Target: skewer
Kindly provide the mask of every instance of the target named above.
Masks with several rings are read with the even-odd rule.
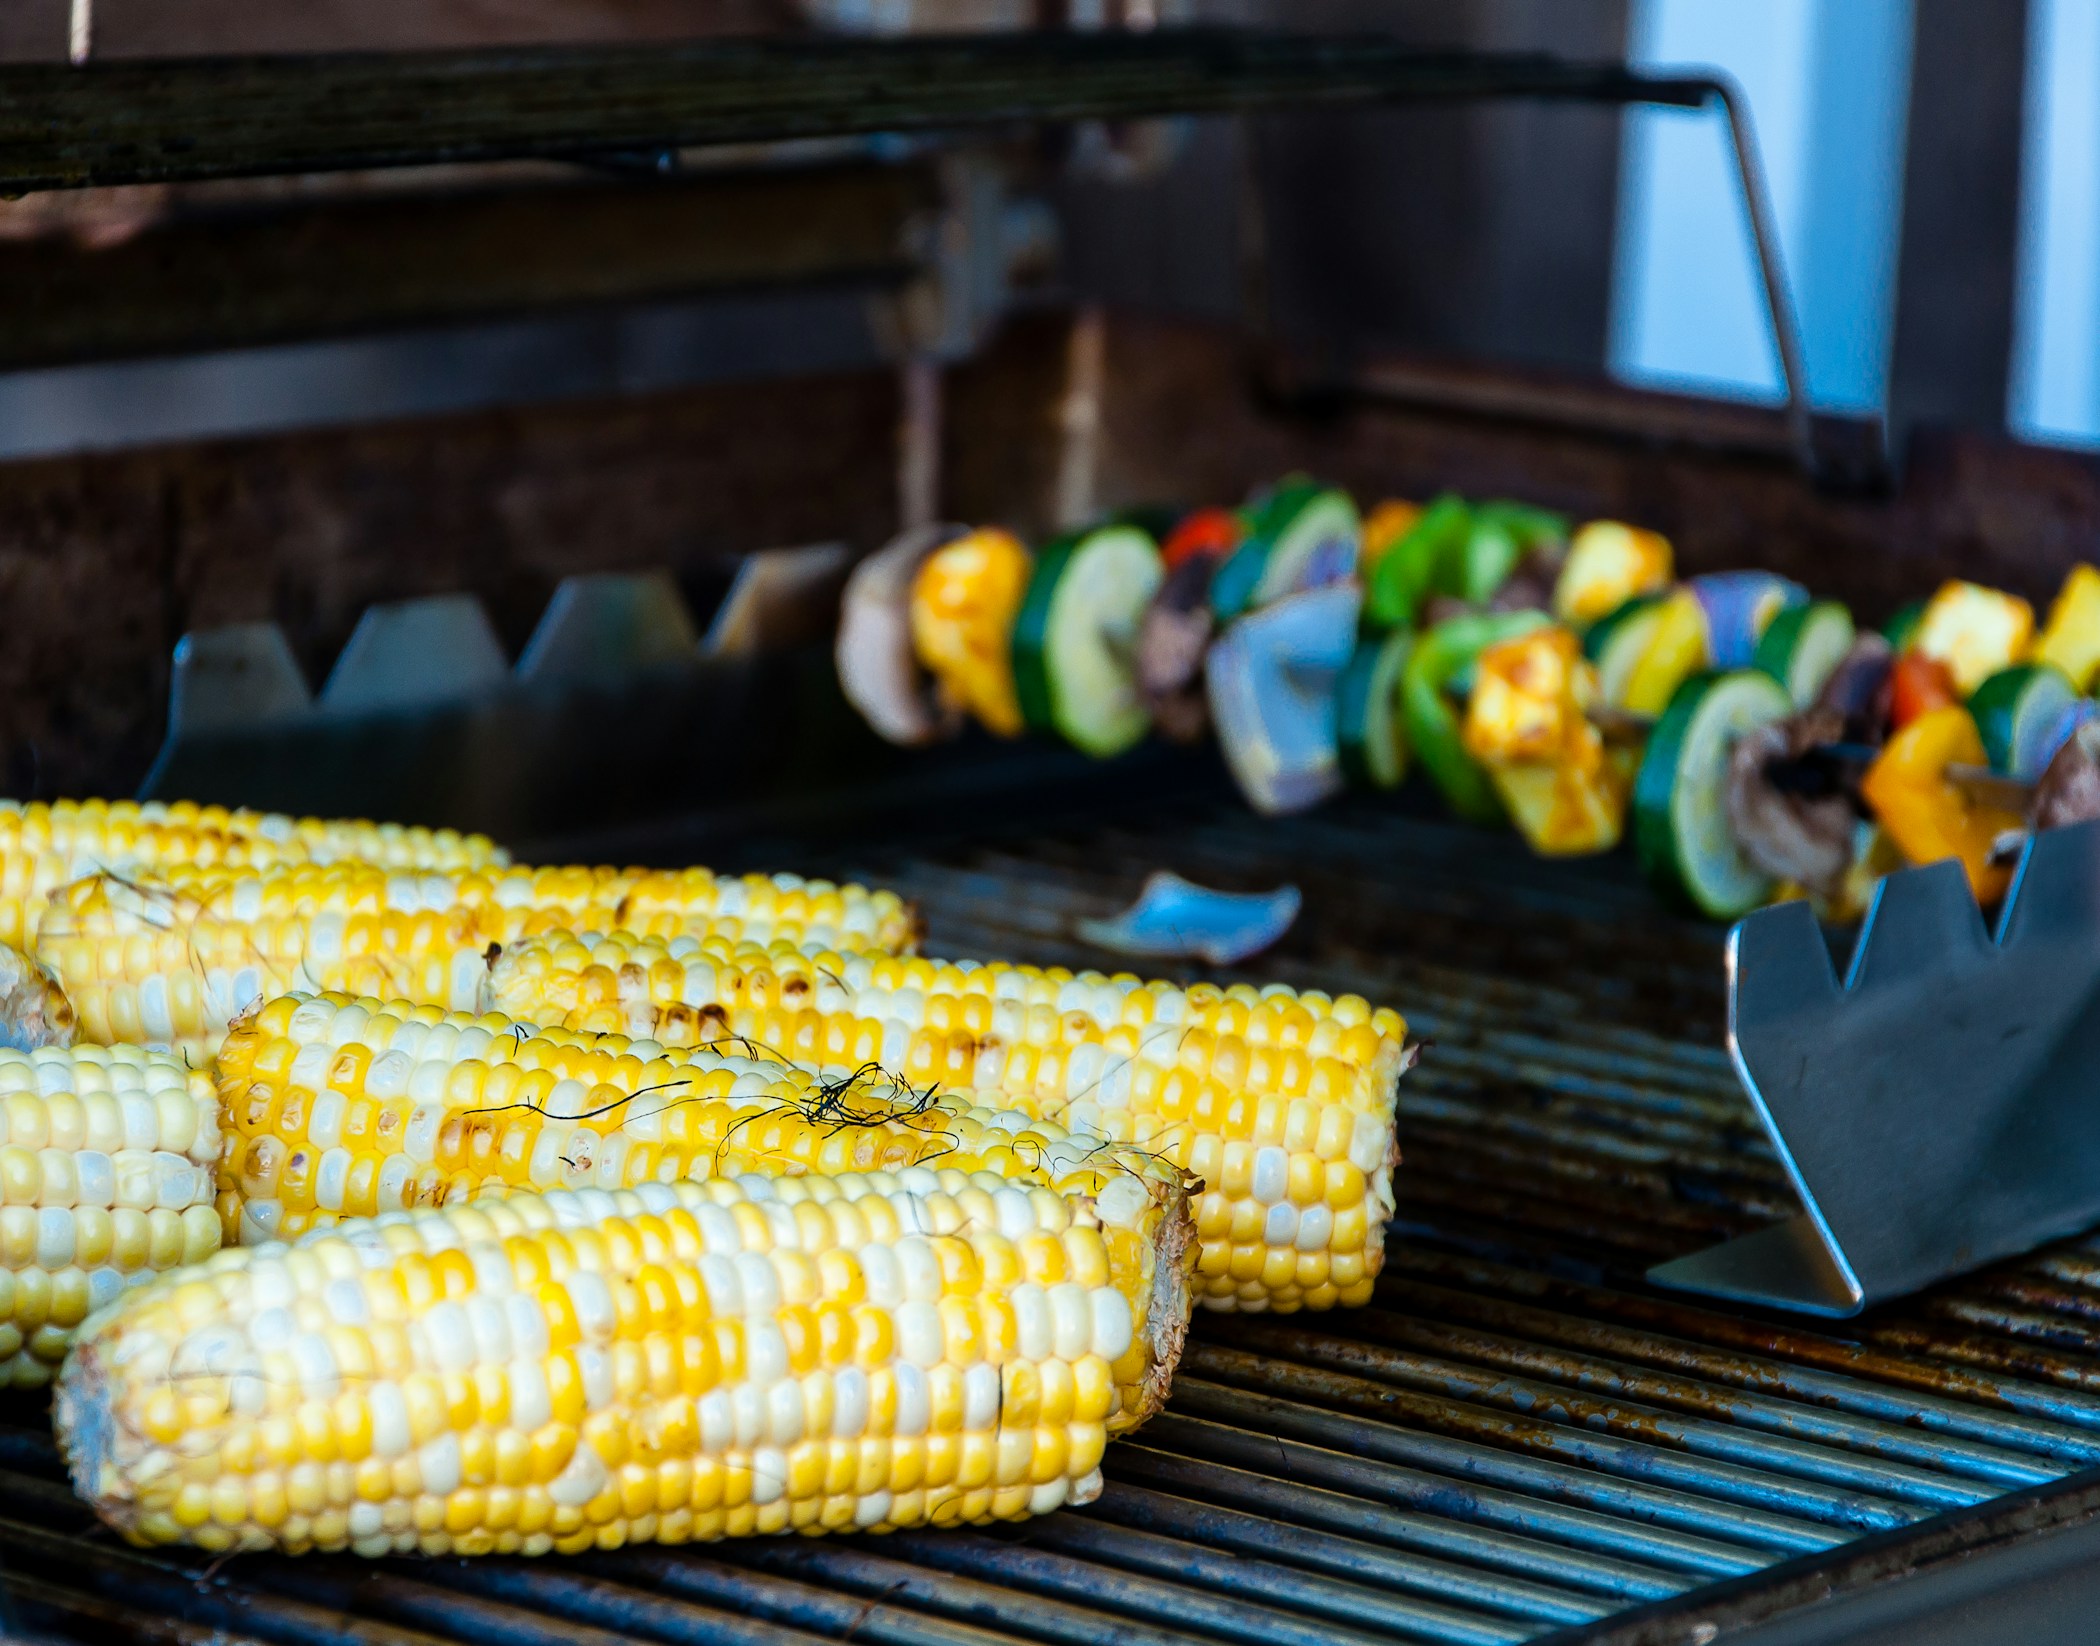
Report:
[[[1978,766],[1959,764],[1947,767],[1946,777],[1972,801],[2024,813],[2032,799],[2036,784]],[[1622,747],[1639,745],[1652,733],[1657,718],[1607,705],[1592,705],[1586,712],[1592,724],[1596,725],[1608,744]],[[1812,753],[1835,764],[1870,766],[1882,751],[1870,745],[1842,742],[1819,745]]]
[[[1593,704],[1585,712],[1591,723],[1596,726],[1608,745],[1620,747],[1640,747],[1652,732],[1656,722],[1655,717],[1603,704]]]
[[[1988,768],[1966,765],[1951,765],[1946,770],[1946,778],[1973,801],[2025,814],[2033,796],[2036,784],[1992,771]]]

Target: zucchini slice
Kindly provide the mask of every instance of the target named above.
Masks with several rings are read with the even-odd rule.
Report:
[[[1920,600],[1905,605],[1892,615],[1883,626],[1882,633],[1889,642],[1893,652],[1900,655],[1911,648],[1926,609],[1926,601]]]
[[[1679,687],[1650,738],[1636,781],[1633,798],[1635,846],[1643,871],[1669,901],[1712,918],[1732,920],[1763,904],[1777,883],[1743,856],[1735,840],[1726,799],[1730,756],[1738,735],[1789,716],[1794,707],[1786,689],[1770,675],[1755,669],[1694,675]]]
[[[1013,643],[1014,680],[1024,719],[1034,729],[1055,733],[1088,754],[1104,759],[1124,751],[1144,737],[1150,719],[1138,691],[1135,652],[1142,617],[1164,575],[1159,551],[1150,535],[1130,525],[1110,525],[1055,541],[1040,556],[1014,628]]]
[[[1413,633],[1405,630],[1361,642],[1341,678],[1337,690],[1339,754],[1343,772],[1358,786],[1382,790],[1398,789],[1404,779],[1408,757],[1408,742],[1398,700],[1404,667],[1413,643]]]
[[[1584,637],[1584,655],[1597,666],[1599,700],[1610,707],[1623,707],[1627,685],[1662,620],[1665,596],[1634,596],[1591,627]]]
[[[2066,674],[2048,663],[2029,663],[2003,669],[1983,680],[1968,703],[1993,771],[2027,781],[2037,780],[2062,739],[2056,735],[2061,720],[2079,696]]]
[[[1804,709],[1813,704],[1853,644],[1856,628],[1846,607],[1833,601],[1788,606],[1773,617],[1757,643],[1752,663],[1786,686],[1796,708]]]
[[[1301,480],[1287,483],[1255,511],[1246,537],[1219,572],[1212,586],[1213,610],[1221,623],[1297,592],[1346,580],[1355,572],[1363,524],[1355,504],[1347,492]]]

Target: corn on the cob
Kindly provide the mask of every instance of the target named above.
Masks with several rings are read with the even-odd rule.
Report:
[[[1185,1203],[1189,1180],[1176,1168],[1148,1154],[936,1092],[905,1090],[873,1072],[831,1084],[789,1064],[560,1030],[541,1032],[509,1020],[336,995],[274,1000],[231,1033],[215,1065],[224,1142],[217,1200],[228,1245],[297,1237],[348,1218],[447,1205],[518,1190],[633,1188],[643,1182],[734,1176],[832,1175],[935,1164],[1098,1198],[1110,1216],[1111,1259],[1120,1275],[1150,1261],[1150,1248],[1123,1232],[1123,1212],[1151,1201]]]
[[[491,1003],[506,1017],[693,1045],[735,1036],[780,1057],[826,1072],[878,1064],[903,1081],[974,1088],[980,1099],[1158,1153],[1208,1185],[1197,1203],[1199,1300],[1213,1307],[1282,1310],[1366,1302],[1382,1260],[1383,1225],[1393,1210],[1396,1081],[1410,1060],[1402,1018],[1353,996],[1142,982],[1134,977],[878,956],[815,955],[709,940],[551,934],[505,948],[490,970]]]
[[[644,1181],[743,1175],[830,1175],[931,1163],[1091,1191],[1104,1172],[1180,1185],[1182,1173],[1146,1153],[944,1092],[903,1088],[871,1069],[833,1083],[794,1065],[744,1054],[735,1047],[673,1050],[618,1035],[537,1029],[493,1013],[476,1016],[402,1002],[331,994],[287,996],[269,1003],[233,1029],[214,1064],[225,1143],[219,1166],[219,1204],[229,1245],[291,1238],[347,1218],[457,1203],[488,1193],[559,1188],[625,1189]]]
[[[0,1385],[37,1386],[49,1382],[81,1322],[127,1287],[180,1264],[200,1261],[220,1246],[220,1222],[213,1205],[213,1169],[220,1151],[216,1101],[206,1076],[185,1070],[171,1058],[130,1047],[0,1051]]]
[[[302,862],[365,861],[388,867],[442,870],[501,867],[508,856],[484,836],[390,824],[312,819],[190,803],[85,800],[44,803],[0,802],[0,944],[28,949],[49,894],[60,886],[94,873],[151,874],[177,867],[232,869]]]
[[[675,933],[694,929],[855,947],[907,943],[914,932],[911,913],[894,893],[786,876],[715,877],[704,870],[667,872],[581,868],[522,868],[466,873],[396,873],[358,863],[225,873],[173,870],[149,880],[100,875],[60,889],[42,919],[34,956],[57,978],[88,1041],[162,1046],[201,1064],[213,1057],[232,1019],[255,1004],[294,989],[333,990],[471,1009],[484,991],[487,949],[551,926]]]
[[[880,1529],[1016,1518],[1094,1497],[1105,1440],[1147,1417],[1164,1394],[1187,1315],[1171,1205],[1140,1213],[1159,1256],[1144,1277],[1115,1275],[1104,1205],[993,1177],[912,1168],[901,1173],[649,1184],[632,1191],[552,1191],[354,1222],[287,1244],[235,1249],[127,1297],[88,1326],[67,1363],[54,1404],[57,1430],[77,1491],[133,1542],[240,1549],[543,1553],[798,1530]]]

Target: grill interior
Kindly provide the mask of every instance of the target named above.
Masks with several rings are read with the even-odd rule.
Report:
[[[1845,1324],[1814,1327],[1671,1299],[1640,1284],[1648,1264],[1757,1227],[1796,1208],[1722,1054],[1719,932],[1665,915],[1623,857],[1573,865],[1535,861],[1518,842],[1360,801],[1289,821],[1260,820],[1203,784],[1113,823],[944,826],[851,847],[749,845],[750,860],[880,879],[919,900],[930,921],[928,951],[1119,968],[1069,935],[1074,915],[1111,913],[1158,866],[1225,888],[1300,883],[1306,911],[1282,945],[1242,973],[1397,1004],[1431,1049],[1402,1085],[1401,1206],[1374,1308],[1329,1316],[1199,1316],[1167,1413],[1108,1453],[1106,1495],[1095,1505],[1012,1529],[622,1551],[575,1561],[390,1562],[142,1557],[95,1530],[63,1487],[41,1410],[18,1401],[0,1413],[0,1636],[33,1640],[539,1643],[864,1641],[906,1646],[1230,1642],[1713,1640],[1714,1630],[1982,1542],[2086,1515],[2100,1494],[2072,1477],[2100,1462],[2100,1250],[2078,1241]]]

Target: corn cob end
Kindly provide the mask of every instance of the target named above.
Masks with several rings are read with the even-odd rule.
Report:
[[[1143,1242],[1143,1249],[1155,1266],[1147,1304],[1140,1318],[1138,1338],[1145,1361],[1135,1401],[1107,1425],[1111,1435],[1123,1435],[1141,1426],[1164,1408],[1184,1348],[1194,1303],[1193,1285],[1198,1246],[1190,1193],[1195,1180],[1184,1178],[1180,1185],[1146,1184],[1160,1225],[1155,1236]]]
[[[12,947],[0,947],[0,1046],[28,1052],[45,1047],[71,1047],[77,1037],[77,1020],[71,1004],[60,985],[29,956]]]

